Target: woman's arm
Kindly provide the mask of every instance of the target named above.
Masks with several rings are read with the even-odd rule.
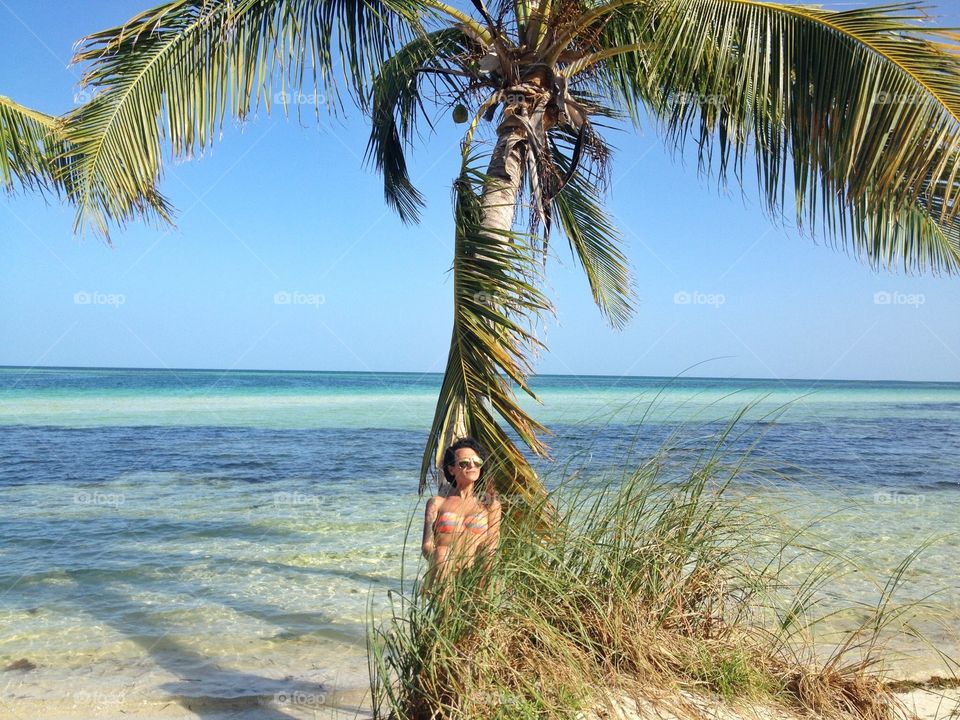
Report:
[[[499,500],[494,496],[487,510],[488,516],[488,528],[484,544],[488,553],[493,554],[499,546],[500,534],[500,526],[502,514],[502,506]]]
[[[433,530],[437,515],[437,509],[442,498],[436,497],[432,497],[427,503],[426,507],[424,524],[422,542],[422,553],[425,558],[429,559],[433,552],[434,548],[434,535]]]

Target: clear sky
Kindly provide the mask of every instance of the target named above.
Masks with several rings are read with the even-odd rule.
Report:
[[[175,230],[136,224],[114,234],[112,248],[96,238],[72,235],[72,209],[32,196],[0,197],[0,365],[407,371],[443,371],[450,335],[452,231],[450,187],[458,169],[457,127],[445,116],[412,157],[412,176],[429,201],[421,226],[405,227],[383,204],[381,182],[363,162],[368,130],[360,111],[349,108],[343,119],[265,115],[226,130],[222,141],[198,160],[167,162],[162,189],[179,210]],[[753,187],[723,191],[697,175],[694,159],[671,158],[652,126],[636,131],[627,126],[608,135],[617,150],[608,205],[624,234],[639,299],[637,314],[626,330],[617,333],[604,324],[562,237],[554,238],[546,281],[558,314],[545,325],[548,352],[536,363],[539,373],[673,376],[686,371],[701,376],[960,381],[960,279],[878,273],[844,253],[796,232],[791,217],[777,224],[764,215]],[[73,43],[85,34],[114,25],[155,4],[149,0],[0,0],[0,94],[52,114],[74,107],[80,70],[68,67]],[[960,11],[941,2],[944,24],[960,25]]]

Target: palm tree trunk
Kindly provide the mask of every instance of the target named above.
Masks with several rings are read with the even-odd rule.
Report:
[[[496,232],[490,236],[491,242],[503,242],[503,236],[495,231],[505,232],[512,230],[525,163],[526,147],[525,134],[511,117],[503,119],[498,130],[498,138],[487,171],[490,182],[483,194],[483,223],[485,228]]]

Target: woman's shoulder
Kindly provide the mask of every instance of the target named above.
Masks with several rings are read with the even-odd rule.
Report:
[[[497,511],[501,510],[502,505],[496,493],[494,493],[485,495],[480,502],[481,507],[489,512],[490,511]]]
[[[425,507],[425,513],[428,517],[437,513],[445,500],[442,496],[435,495],[428,500]]]

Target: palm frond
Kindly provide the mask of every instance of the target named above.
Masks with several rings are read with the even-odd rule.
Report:
[[[628,115],[637,128],[642,120],[641,110],[651,104],[654,90],[648,81],[649,71],[645,51],[653,41],[653,25],[649,6],[641,3],[618,8],[594,30],[593,54],[573,63],[566,71],[573,81],[587,76],[595,94],[614,104]],[[609,53],[612,48],[620,48],[619,52]]]
[[[572,175],[564,187],[553,199],[554,212],[576,258],[586,274],[594,300],[611,325],[618,329],[625,327],[634,312],[633,300],[634,296],[628,261],[620,247],[622,240],[621,235],[603,209],[600,193],[595,183],[591,183],[585,174],[577,172]],[[562,173],[569,171],[571,160],[554,146],[554,161]]]
[[[409,179],[404,149],[414,140],[423,103],[421,83],[433,83],[432,102],[440,96],[440,87],[453,94],[461,93],[467,84],[464,80],[465,61],[478,50],[469,37],[458,28],[448,28],[415,38],[385,62],[372,84],[371,132],[367,150],[367,158],[383,176],[385,201],[395,209],[404,222],[417,222],[423,198]]]
[[[586,101],[588,96],[578,92],[567,99],[568,108],[571,101],[585,111],[578,130],[570,122],[552,127],[540,143],[531,143],[527,155],[527,173],[531,233],[541,233],[540,245],[545,256],[554,220],[558,219],[575,259],[580,263],[587,277],[594,301],[612,326],[619,329],[626,325],[633,313],[633,294],[628,261],[619,246],[622,241],[621,235],[602,208],[602,196],[609,183],[609,147],[586,119],[586,108],[599,114],[605,110]]]
[[[316,108],[339,102],[335,75],[340,71],[351,86],[363,86],[395,41],[406,36],[416,3],[405,0],[175,0],[137,16],[122,26],[85,37],[74,61],[91,64],[82,81],[94,98],[67,118],[67,132],[75,151],[70,157],[70,197],[77,207],[77,227],[91,225],[106,236],[112,223],[123,224],[134,216],[153,212],[169,222],[171,210],[155,188],[161,172],[161,143],[167,138],[175,155],[190,156],[212,144],[228,116],[242,120],[262,102],[268,112],[272,102],[285,104],[287,85],[299,89],[309,80],[313,91],[303,96]],[[278,75],[283,84],[275,98],[272,92]]]
[[[861,253],[871,260],[875,266],[894,268],[899,264],[905,272],[928,266],[949,272],[960,267],[960,221],[954,220],[948,223],[940,223],[933,219],[935,215],[921,203],[903,208],[872,207],[871,202],[878,202],[868,198],[864,204],[867,208],[866,212],[854,214],[853,222],[860,224],[855,231],[862,238],[864,247]],[[913,246],[922,242],[921,248]]]
[[[428,475],[438,464],[448,442],[457,435],[469,433],[489,449],[496,461],[484,475],[499,491],[531,499],[540,497],[543,489],[531,467],[498,419],[502,419],[533,452],[546,454],[546,448],[537,436],[548,431],[518,406],[511,383],[536,398],[525,379],[531,370],[529,356],[542,346],[527,321],[553,309],[546,298],[530,280],[539,273],[538,251],[518,233],[493,231],[483,227],[482,187],[489,181],[485,175],[472,167],[474,159],[467,156],[455,187],[456,238],[453,270],[454,286],[454,325],[446,370],[421,467],[421,491],[426,487]]]
[[[960,255],[949,239],[956,236],[960,186],[960,50],[956,33],[924,26],[922,6],[911,3],[843,11],[824,10],[813,6],[779,5],[741,0],[673,0],[656,4],[611,0],[605,30],[622,37],[636,30],[648,49],[609,61],[607,73],[627,101],[642,103],[664,122],[671,142],[679,149],[692,139],[702,166],[726,180],[730,169],[741,179],[744,160],[753,151],[761,194],[774,216],[792,201],[800,224],[823,228],[832,241],[844,241],[876,267],[901,263],[909,270],[960,271]]]
[[[13,192],[18,185],[27,189],[60,189],[58,174],[66,149],[61,123],[59,119],[23,106],[4,96],[0,96],[0,185],[8,192]]]

